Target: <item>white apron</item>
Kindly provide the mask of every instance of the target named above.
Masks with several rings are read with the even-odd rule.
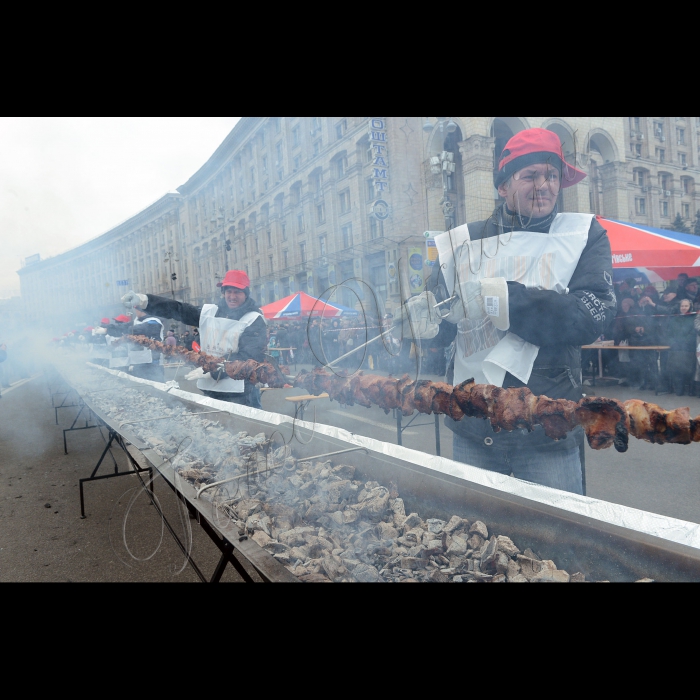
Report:
[[[459,294],[463,299],[468,297],[465,285],[486,279],[503,278],[510,282],[518,282],[531,289],[552,290],[565,295],[587,243],[594,216],[585,214],[559,214],[553,222],[549,234],[523,231],[472,242],[466,225],[435,238],[446,284],[450,295]],[[455,359],[455,386],[473,377],[477,383],[502,387],[508,372],[525,384],[529,383],[540,348],[528,343],[513,333],[508,333],[496,346],[467,357],[458,342]],[[548,323],[548,319],[533,318],[532,323]]]
[[[147,348],[134,349],[140,346],[131,346],[129,352],[129,365],[135,365],[152,364],[154,361],[152,351]],[[135,320],[133,324],[133,335],[139,335],[138,329],[141,326],[147,325],[154,321],[160,326],[160,341],[164,342],[164,327],[161,320],[151,317],[140,320]]]
[[[111,347],[113,343],[120,339],[107,335],[106,338],[106,342],[109,349],[109,369],[118,369],[129,366],[129,360],[128,355],[124,356],[114,356],[113,351]]]
[[[245,315],[238,321],[222,318],[215,318],[219,307],[215,305],[205,305],[202,310],[199,327],[200,335],[200,343],[203,353],[217,357],[227,357],[232,354],[238,353],[240,338],[247,328],[254,324],[258,318],[264,318],[261,314],[254,312]],[[245,382],[233,380],[227,377],[217,381],[209,374],[199,381],[197,385],[200,390],[221,393],[243,394],[245,390]]]

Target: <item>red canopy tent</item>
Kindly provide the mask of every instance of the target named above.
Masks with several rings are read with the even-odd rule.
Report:
[[[338,304],[317,299],[303,292],[299,292],[280,301],[271,304],[262,308],[263,313],[266,319],[279,321],[288,320],[307,319],[311,317],[337,319],[358,316],[358,312]]]
[[[690,276],[700,276],[700,237],[681,233],[616,221],[598,217],[601,224],[608,232],[613,254],[613,266],[616,271],[616,278],[634,277],[636,272],[644,275],[653,283],[674,280],[682,273],[686,273]]]

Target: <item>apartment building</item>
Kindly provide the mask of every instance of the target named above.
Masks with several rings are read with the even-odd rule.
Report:
[[[243,117],[211,158],[183,186],[112,231],[63,255],[29,266],[20,272],[27,316],[34,321],[80,318],[88,323],[119,309],[119,297],[129,289],[175,296],[179,300],[201,305],[218,299],[217,283],[229,268],[245,269],[252,279],[254,297],[263,305],[299,290],[373,312],[381,307],[394,308],[406,297],[421,290],[432,260],[424,235],[490,216],[499,198],[493,184],[493,168],[508,139],[523,128],[540,127],[552,130],[561,138],[567,158],[589,174],[588,180],[563,192],[559,207],[564,211],[585,211],[651,225],[670,224],[678,213],[690,220],[700,207],[695,204],[695,183],[698,173],[698,117],[676,118],[590,117]]]

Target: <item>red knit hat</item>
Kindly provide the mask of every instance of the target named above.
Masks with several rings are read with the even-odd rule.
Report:
[[[498,173],[495,178],[495,183],[497,187],[521,170],[531,165],[538,164],[550,164],[561,170],[562,184],[562,189],[576,185],[586,178],[587,174],[566,162],[560,138],[554,133],[548,130],[536,128],[523,131],[515,135],[508,143],[501,156]]]
[[[230,287],[243,290],[250,288],[251,284],[249,277],[244,271],[229,271],[222,282],[217,285],[220,288]]]
[[[121,315],[113,319],[117,322],[126,324],[131,322],[131,317],[123,315]]]

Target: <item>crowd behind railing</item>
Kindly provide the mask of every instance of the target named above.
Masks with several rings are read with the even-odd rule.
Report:
[[[615,323],[607,338],[622,349],[618,352],[603,353],[606,373],[620,378],[623,384],[641,390],[654,390],[659,393],[674,393],[678,395],[700,396],[700,365],[698,359],[698,349],[700,341],[700,288],[698,280],[682,274],[665,289],[660,291],[655,285],[642,286],[631,278],[617,287],[618,313]],[[660,370],[657,352],[629,351],[624,347],[669,347],[670,350],[662,352]],[[589,351],[584,354],[584,367],[598,361],[597,354]]]

